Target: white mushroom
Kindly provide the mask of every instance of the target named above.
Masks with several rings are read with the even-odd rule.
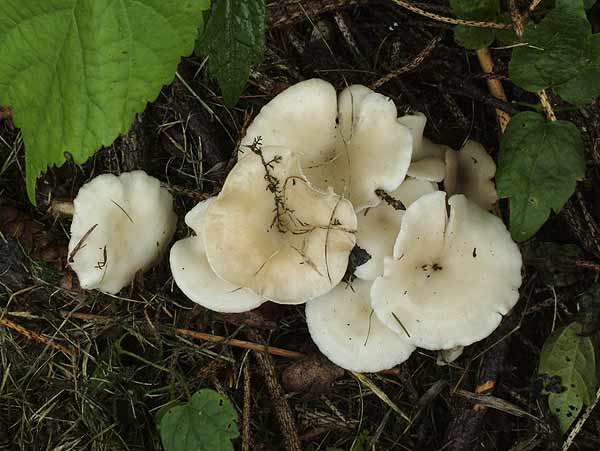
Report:
[[[346,271],[349,254],[355,244],[356,216],[350,202],[333,193],[316,190],[303,176],[298,159],[293,152],[284,148],[265,146],[255,152],[249,149],[249,154],[239,160],[228,176],[220,194],[208,207],[203,219],[202,233],[204,237],[208,262],[219,277],[238,287],[248,287],[261,297],[280,303],[301,303],[325,293],[338,284]]]
[[[439,366],[445,366],[450,364],[457,360],[464,352],[464,346],[459,346],[454,348],[441,350],[437,352],[436,364]]]
[[[116,293],[133,280],[136,273],[147,269],[162,253],[173,235],[177,220],[172,205],[172,197],[165,188],[161,187],[160,182],[142,171],[135,171],[117,176],[110,174],[100,175],[82,187],[74,201],[74,212],[69,245],[69,262],[72,269],[77,273],[81,286],[86,289],[96,289],[109,293]]]
[[[448,195],[457,194],[463,194],[472,201],[476,203],[482,208],[486,210],[490,210],[492,206],[498,199],[498,197],[493,180],[496,172],[496,165],[492,158],[486,151],[482,145],[472,140],[468,140],[460,151],[447,150],[446,155],[446,178],[443,182]]]
[[[448,222],[444,192],[436,192],[422,197],[410,206],[405,213],[392,258],[385,258],[384,275],[375,281],[371,292],[372,306],[381,321],[416,346],[433,350],[465,346],[484,338],[496,328],[502,317],[517,303],[519,296],[518,289],[521,283],[521,255],[505,226],[500,219],[482,209],[462,195],[454,195],[448,201],[452,211]]]
[[[373,280],[383,274],[383,265],[384,257],[392,255],[394,244],[398,235],[402,218],[404,211],[395,209],[387,203],[383,202],[377,206],[358,213],[357,245],[368,252],[371,257],[367,262],[356,268],[355,273],[356,277],[366,280]],[[433,183],[423,180],[407,178],[398,189],[390,193],[393,198],[400,201],[406,208],[420,197],[431,192],[437,191],[437,186]]]
[[[493,180],[496,170],[496,165],[481,144],[469,139],[458,152],[445,145],[437,144],[422,136],[427,120],[423,113],[416,113],[398,118],[399,122],[410,128],[413,134],[413,147],[412,162],[407,172],[408,176],[418,179],[436,182],[444,181],[444,186],[448,195],[463,194],[486,210],[490,210],[492,206],[498,199]]]
[[[359,372],[375,372],[390,368],[408,359],[415,347],[381,323],[371,308],[369,295],[372,282],[357,279],[353,282],[352,287],[341,284],[325,295],[307,302],[306,307],[306,319],[311,337],[322,353],[336,364],[348,370]]]
[[[351,86],[343,91],[337,102],[334,88],[325,81],[313,79],[296,84],[280,94],[264,107],[249,127],[240,148],[242,160],[248,152],[244,149],[260,136],[264,146],[279,146],[289,148],[300,160],[302,169],[310,182],[321,189],[333,187],[334,191],[350,199],[357,211],[379,204],[380,200],[374,192],[378,189],[394,191],[404,179],[409,166],[412,150],[412,134],[408,128],[397,121],[397,111],[394,104],[390,99],[363,86]]]
[[[207,207],[214,198],[201,202],[188,213],[185,218],[186,224],[195,231],[197,235],[177,241],[170,250],[170,266],[176,284],[189,299],[205,307],[215,311],[227,313],[237,313],[251,310],[262,304],[265,300],[248,289],[230,284],[217,276],[210,266],[206,257],[204,239],[201,231],[203,218]]]
[[[407,172],[408,176],[419,179],[434,182],[441,182],[445,177],[444,153],[449,147],[434,143],[423,136],[424,131],[427,119],[423,113],[417,112],[413,114],[403,116],[398,118],[398,122],[408,127],[411,131],[413,135],[413,145],[412,162]]]

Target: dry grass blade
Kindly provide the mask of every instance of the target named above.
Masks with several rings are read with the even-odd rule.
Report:
[[[471,401],[479,405],[495,409],[513,415],[521,417],[527,417],[539,423],[542,422],[538,418],[515,405],[509,402],[497,397],[489,395],[474,393],[465,390],[459,389],[454,392],[454,393]]]
[[[356,380],[369,389],[382,401],[398,414],[402,418],[410,424],[412,421],[410,417],[405,413],[388,397],[386,393],[382,390],[369,378],[364,374],[351,371],[351,373]]]

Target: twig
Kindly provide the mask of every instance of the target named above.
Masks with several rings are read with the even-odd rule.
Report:
[[[393,71],[371,84],[370,89],[376,90],[384,84],[403,74],[414,70],[420,66],[431,54],[441,40],[442,36],[436,36],[411,62]]]
[[[243,370],[244,382],[244,393],[243,416],[242,439],[242,451],[250,451],[251,433],[251,418],[250,420],[251,412],[251,389],[250,358],[249,353],[244,364]]]
[[[303,19],[317,16],[326,12],[335,11],[354,6],[368,3],[369,0],[324,0],[299,3],[297,0],[289,1],[275,1],[267,3],[267,23],[270,28],[275,28],[292,24]]]
[[[192,190],[176,185],[161,183],[161,185],[173,194],[182,195],[191,198],[199,200],[205,200],[212,196],[206,193],[199,192]]]
[[[185,329],[176,329],[175,334],[182,336],[186,336],[200,340],[251,350],[287,358],[294,360],[299,360],[305,358],[306,354],[281,348],[263,345],[257,343],[236,339]],[[65,311],[60,311],[61,315],[66,318],[68,317],[86,321],[116,321],[116,319],[106,316],[78,312],[72,313]],[[391,369],[379,371],[379,374],[391,376],[397,376],[401,371],[397,368],[389,368]],[[20,312],[23,314],[29,312]]]
[[[484,73],[491,74],[494,72],[494,63],[488,48],[484,48],[476,50],[480,65]],[[500,80],[490,78],[486,80],[489,90],[493,97],[504,102],[508,101],[502,84]],[[511,118],[510,114],[498,108],[496,108],[497,119],[502,133],[505,131]]]
[[[554,111],[547,93],[544,89],[537,93],[539,98],[543,109],[547,117],[551,121],[556,121],[557,119],[556,115]]]
[[[31,340],[36,341],[40,343],[50,347],[67,355],[73,357],[77,356],[78,352],[75,350],[66,347],[51,340],[12,321],[5,318],[0,318],[0,325],[4,326],[13,330],[19,333],[25,337]]]
[[[525,18],[520,12],[516,3],[516,0],[509,0],[509,6],[511,18],[513,22],[515,31],[520,41],[523,40],[525,25]],[[542,89],[538,94],[539,100],[548,120],[552,121],[556,121],[557,119],[556,115],[552,107],[551,102],[546,91]],[[529,11],[532,11],[531,6]]]
[[[509,337],[519,318],[519,314],[513,313],[505,318],[500,325],[483,344],[493,344],[486,349],[485,359],[482,363],[482,369],[479,382],[474,391],[480,395],[486,394],[491,395],[496,387],[499,374],[503,368],[509,349]],[[471,405],[463,403],[462,407],[453,418],[446,430],[446,451],[471,451],[478,440],[482,430],[482,426],[488,407],[482,404]]]
[[[574,441],[577,436],[590,416],[592,412],[600,400],[600,388],[596,391],[596,396],[594,401],[591,405],[587,407],[584,413],[577,421],[568,436],[564,443],[561,451],[566,451],[570,448]]]
[[[434,20],[441,22],[455,25],[459,25],[471,27],[501,29],[510,29],[513,27],[509,24],[506,24],[483,21],[474,21],[447,17],[436,14],[422,9],[415,6],[408,1],[404,0],[391,0],[395,3],[415,13]]]
[[[402,202],[399,200],[395,198],[388,193],[381,189],[377,189],[375,192],[378,197],[389,205],[396,210],[406,210],[406,209]]]
[[[305,354],[276,347],[273,347],[242,340],[230,338],[184,329],[176,329],[176,334],[182,336],[187,336],[204,341],[223,344],[264,353],[270,354],[297,360],[304,358]]]
[[[258,364],[258,367],[262,374],[273,402],[282,434],[284,438],[287,451],[301,451],[302,449],[294,418],[290,407],[282,387],[277,378],[276,373],[275,366],[271,355],[260,352],[255,352],[255,356]],[[249,328],[247,332],[250,339],[254,341],[258,341],[262,339],[257,332]]]
[[[55,216],[61,216],[72,217],[74,213],[74,206],[72,201],[68,200],[52,200],[51,204],[49,208],[49,212]]]

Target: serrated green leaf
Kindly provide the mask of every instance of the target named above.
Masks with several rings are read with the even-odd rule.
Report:
[[[551,412],[558,417],[562,432],[566,432],[576,418],[584,404],[589,405],[594,399],[597,386],[595,353],[592,341],[587,337],[580,336],[582,328],[580,324],[575,322],[564,328],[554,332],[546,341],[541,352],[538,374],[543,376],[544,380],[550,383],[544,387],[549,394],[548,399]]]
[[[30,199],[35,202],[35,185],[37,177],[51,165],[61,165],[65,160],[65,152],[69,152],[77,163],[82,163],[99,147],[110,144],[122,133],[128,130],[136,113],[144,109],[147,102],[155,99],[163,85],[171,81],[181,56],[191,53],[201,11],[205,8],[207,0],[41,0],[1,0],[0,9],[0,103],[12,107],[15,124],[21,128],[27,152],[26,159],[27,186]]]
[[[509,68],[510,77],[513,82],[525,90],[536,92],[549,87],[560,86],[576,78],[593,64],[595,47],[590,24],[586,17],[582,0],[557,0],[555,8],[538,24],[531,22],[526,25],[523,39],[524,45],[514,49]]]
[[[498,194],[502,198],[510,198],[510,227],[514,240],[521,241],[530,238],[546,221],[551,211],[559,212],[575,190],[576,181],[582,179],[585,173],[585,161],[583,155],[583,142],[579,129],[573,124],[566,121],[547,122],[541,114],[530,112],[518,113],[512,118],[501,141],[498,172],[496,177]]]
[[[451,0],[450,4],[456,16],[462,19],[482,21],[493,21],[497,20],[499,8],[499,0]],[[465,48],[476,49],[487,47],[494,42],[496,35],[496,30],[487,28],[457,26],[454,31],[456,41]]]
[[[194,394],[189,402],[172,407],[162,417],[159,424],[159,430],[165,451],[234,451],[231,441],[240,435],[236,424],[237,414],[231,402],[214,391],[209,389],[202,389]]]
[[[204,33],[198,43],[197,50],[209,57],[209,70],[216,77],[222,92],[226,105],[233,106],[238,100],[248,80],[251,66],[261,61],[264,52],[265,40],[266,6],[266,0],[219,0],[213,13],[207,22]]]

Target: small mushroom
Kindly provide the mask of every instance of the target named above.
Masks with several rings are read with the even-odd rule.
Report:
[[[383,273],[384,257],[391,255],[398,235],[404,210],[397,210],[383,201],[380,205],[366,210],[358,214],[357,245],[368,252],[371,257],[367,262],[356,268],[355,273],[356,277],[366,280],[374,280]],[[433,183],[423,180],[408,178],[394,191],[390,195],[407,207],[423,195],[437,191],[437,186]]]
[[[240,147],[241,159],[248,153],[243,149],[260,136],[265,146],[278,146],[290,149],[299,159],[304,174],[311,183],[322,190],[332,187],[334,191],[349,199],[357,212],[379,204],[380,200],[374,192],[378,189],[394,191],[404,179],[410,163],[413,143],[412,134],[408,128],[397,121],[397,110],[392,100],[363,86],[353,85],[344,90],[336,101],[334,88],[324,80],[313,79],[296,84],[277,96],[264,107],[249,127]]]
[[[139,271],[144,271],[152,265],[164,251],[175,230],[177,218],[173,210],[173,199],[169,192],[161,186],[159,181],[142,171],[134,171],[117,176],[110,174],[100,175],[82,187],[74,201],[74,210],[69,247],[69,262],[71,267],[77,274],[82,288],[99,290],[108,293],[115,294],[131,281]]]
[[[476,203],[482,208],[486,210],[490,210],[492,206],[498,199],[498,197],[493,180],[496,172],[496,166],[494,161],[482,145],[472,140],[468,140],[459,152],[448,149],[445,156],[446,166],[446,177],[444,181],[444,186],[449,196],[455,194],[463,194],[472,201]]]
[[[238,313],[251,310],[261,305],[265,300],[248,289],[233,285],[217,276],[209,265],[206,255],[204,241],[201,231],[203,218],[207,207],[214,198],[211,198],[196,205],[185,217],[186,224],[195,231],[197,235],[177,241],[170,250],[170,266],[176,284],[190,300],[212,310],[225,313]]]
[[[445,177],[444,153],[448,147],[434,143],[423,136],[424,131],[427,119],[423,113],[418,112],[398,118],[398,122],[408,127],[411,131],[413,135],[413,146],[412,161],[406,175],[415,178],[435,182],[441,182]]]
[[[355,244],[356,218],[352,204],[331,191],[323,192],[314,188],[302,174],[299,160],[292,151],[284,148],[263,146],[260,150],[253,144],[246,156],[239,160],[228,176],[220,194],[208,207],[204,214],[201,234],[204,238],[207,260],[217,276],[233,285],[252,289],[258,296],[280,303],[298,304],[322,295],[338,284],[346,271],[349,255]]]
[[[327,294],[306,303],[306,320],[311,337],[322,353],[336,364],[348,370],[359,372],[375,372],[390,368],[408,359],[415,347],[384,325],[372,311],[369,296],[372,282],[356,279],[351,287],[341,283]]]
[[[448,201],[450,208],[450,220],[447,216],[445,193],[435,192],[422,197],[410,206],[405,213],[392,258],[386,258],[384,262],[384,274],[375,281],[371,292],[372,306],[380,320],[398,334],[410,336],[409,343],[430,350],[448,349],[458,346],[467,346],[488,336],[498,325],[503,317],[518,301],[521,282],[521,254],[502,221],[462,195],[454,195]]]

